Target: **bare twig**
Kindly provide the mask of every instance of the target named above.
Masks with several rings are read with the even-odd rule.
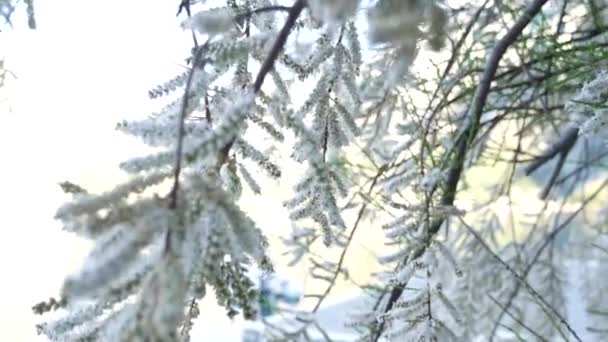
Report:
[[[452,50],[451,56],[445,68],[429,101],[427,108],[425,109],[425,113],[428,113],[433,103],[439,92],[441,83],[442,85],[452,68],[456,63],[457,57],[460,50],[469,36],[470,32],[484,10],[485,10],[489,0],[485,0],[483,4],[479,7],[475,13],[471,18],[464,31]],[[425,139],[429,133],[432,120],[439,111],[440,106],[438,105],[431,113],[425,125],[422,137]],[[424,151],[427,145],[428,144],[423,144],[420,151],[420,160],[424,160]]]
[[[582,341],[577,334],[563,316],[549,303],[545,300],[543,296],[530,285],[527,282],[524,277],[520,276],[513,268],[492,250],[478,233],[460,217],[457,217],[462,224],[476,239],[492,257],[505,267],[505,269],[515,277],[518,281],[522,285],[538,300],[558,318],[563,325],[567,328],[577,341],[581,342]]]
[[[539,341],[549,342],[549,341],[540,335],[518,318],[503,307],[498,300],[494,298],[491,294],[488,293],[488,297],[499,307],[510,317],[527,331],[531,333]]]
[[[188,102],[190,94],[190,90],[192,85],[193,76],[201,60],[206,44],[203,47],[196,49],[194,58],[190,72],[189,72],[187,81],[181,106],[178,127],[178,132],[175,164],[174,171],[174,183],[170,195],[170,201],[169,208],[174,210],[177,206],[177,194],[179,186],[179,178],[181,171],[181,167],[183,144],[183,140],[185,133],[185,119],[187,115]]]
[[[187,14],[188,18],[191,18],[191,13],[190,0],[182,0],[180,3],[176,16],[179,16],[181,12],[185,9]],[[195,48],[198,48],[198,41],[193,27],[191,27],[191,33]]]

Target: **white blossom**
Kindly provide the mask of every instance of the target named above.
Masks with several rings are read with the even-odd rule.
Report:
[[[348,19],[354,15],[359,5],[359,0],[310,0],[309,3],[313,16],[322,22],[332,25],[339,23]]]
[[[232,12],[227,8],[219,8],[215,9],[202,11],[192,15],[191,19],[189,19],[182,24],[182,28],[194,29],[195,30],[202,34],[214,35],[223,33],[235,27],[235,24]]]

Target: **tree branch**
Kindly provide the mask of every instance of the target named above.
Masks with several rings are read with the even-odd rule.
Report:
[[[266,76],[272,69],[274,64],[285,44],[292,28],[294,27],[297,19],[306,5],[306,0],[297,0],[289,10],[288,17],[283,27],[279,33],[271,50],[262,65],[255,80],[253,87],[255,93],[259,92]],[[203,53],[207,45],[206,44],[196,50],[191,70],[188,76],[185,92],[182,103],[179,121],[178,139],[178,143],[176,151],[176,163],[174,169],[174,183],[170,195],[169,209],[176,209],[178,200],[179,178],[181,170],[181,166],[183,143],[183,139],[185,132],[184,123],[187,112],[188,97],[194,73],[196,68],[200,62]],[[229,152],[237,137],[233,137],[230,142],[220,149],[218,164],[218,168],[226,162]],[[171,231],[169,228],[165,238],[165,253],[170,249]]]
[[[572,146],[574,145],[577,140],[579,130],[578,127],[571,127],[566,131],[564,135],[547,150],[528,166],[525,169],[526,176],[532,173],[541,166],[545,164],[549,160],[559,154],[569,151]]]
[[[188,102],[194,74],[200,63],[204,52],[207,46],[207,42],[203,46],[195,48],[195,55],[193,60],[191,69],[189,73],[180,110],[176,153],[176,157],[174,169],[174,182],[170,194],[169,205],[169,209],[173,210],[177,209],[179,185],[179,179],[182,167],[181,167],[183,151],[183,141],[185,133],[185,119],[187,115]],[[167,231],[165,238],[164,252],[167,253],[171,247],[171,230],[170,227]],[[200,67],[204,69],[204,65]]]
[[[513,44],[533,18],[537,15],[548,0],[534,0],[526,9],[523,14],[498,42],[488,58],[482,77],[471,102],[468,113],[469,122],[462,132],[461,138],[456,141],[455,152],[448,170],[448,176],[444,186],[444,191],[441,201],[442,205],[451,206],[454,202],[456,192],[463,168],[467,150],[473,140],[478,133],[481,116],[489,93],[490,87],[496,73],[499,63],[509,46]],[[403,265],[422,256],[429,244],[442,226],[444,218],[434,220],[428,229],[428,237],[421,247],[414,254],[411,260],[405,259]],[[402,294],[406,284],[398,284],[391,290],[388,302],[383,310],[385,314],[389,312]],[[384,321],[372,329],[372,336],[374,341],[378,341],[384,329]]]
[[[529,175],[541,166],[557,155],[558,157],[558,161],[548,181],[539,195],[540,199],[546,199],[548,196],[550,191],[555,184],[560,174],[566,159],[573,146],[575,145],[578,139],[579,127],[570,127],[562,137],[551,147],[530,164],[525,170],[526,175]]]
[[[269,54],[263,63],[257,75],[253,85],[254,94],[260,91],[266,76],[272,70],[273,66],[284,46],[292,29],[295,25],[297,19],[305,7],[306,5],[306,0],[297,0],[289,10],[287,19],[283,27],[279,33]],[[228,155],[237,137],[234,137],[223,147],[220,150],[218,161],[218,166],[223,165],[228,158]]]

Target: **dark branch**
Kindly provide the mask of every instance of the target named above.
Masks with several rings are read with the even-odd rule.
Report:
[[[570,150],[577,140],[579,128],[577,127],[570,127],[565,133],[555,144],[541,155],[532,163],[525,169],[526,176],[532,173],[541,166],[545,164],[549,160],[559,154]]]
[[[559,154],[558,161],[551,175],[549,180],[541,192],[539,197],[544,200],[548,197],[550,191],[555,184],[562,169],[566,159],[573,146],[574,146],[578,139],[578,135],[579,131],[578,127],[570,127],[562,137],[550,148],[546,151],[527,167],[525,170],[526,175],[529,175],[551,159]]]
[[[175,167],[174,168],[174,183],[170,195],[170,201],[169,208],[174,210],[177,206],[177,201],[179,185],[179,178],[181,171],[181,167],[183,144],[183,140],[185,133],[185,119],[187,115],[188,102],[190,95],[190,89],[192,85],[193,76],[201,60],[204,51],[206,47],[206,44],[200,48],[196,49],[194,58],[190,72],[189,72],[180,111],[177,142]]]
[[[288,16],[283,27],[279,33],[273,46],[267,57],[264,61],[257,75],[253,85],[254,94],[260,91],[266,76],[272,69],[276,60],[277,60],[286,42],[291,31],[295,25],[297,19],[307,4],[305,0],[297,0],[292,7],[289,8]],[[236,136],[224,146],[220,150],[218,162],[219,166],[223,165],[228,158],[228,155],[236,139]]]

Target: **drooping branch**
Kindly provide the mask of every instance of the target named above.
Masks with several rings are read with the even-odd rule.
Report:
[[[453,206],[457,189],[465,162],[468,149],[479,131],[481,116],[495,75],[500,61],[506,51],[517,39],[529,23],[541,10],[548,0],[536,0],[527,7],[522,15],[497,43],[487,60],[482,76],[468,110],[468,122],[457,139],[449,167],[447,171],[447,178],[444,184],[443,193],[440,204],[447,206]],[[428,229],[427,237],[421,247],[412,255],[411,259],[405,258],[403,265],[421,257],[432,240],[444,223],[444,218],[438,218],[432,222]],[[397,283],[390,292],[389,298],[383,312],[388,313],[396,302],[401,296],[407,284]],[[374,341],[378,341],[384,329],[384,321],[372,328],[372,336]]]

